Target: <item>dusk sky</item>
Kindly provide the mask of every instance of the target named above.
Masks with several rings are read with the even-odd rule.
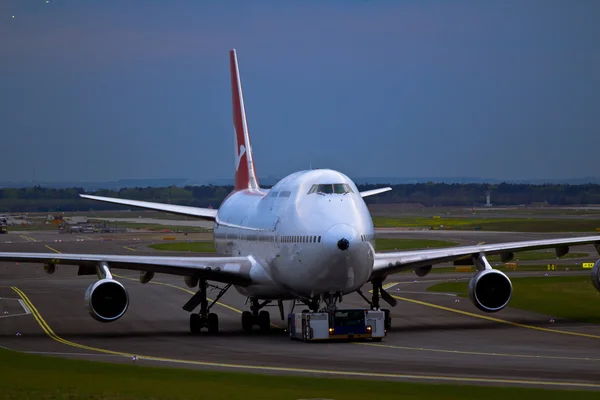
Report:
[[[234,154],[228,50],[237,48],[248,120],[258,176],[279,176],[310,167],[338,169],[352,177],[383,176],[393,177],[462,176],[508,179],[589,177],[600,173],[600,0],[435,1],[315,0],[293,1],[220,1],[0,0],[0,118],[1,134],[0,181],[32,180],[34,168],[37,180],[112,180],[122,178],[228,178],[233,176]]]

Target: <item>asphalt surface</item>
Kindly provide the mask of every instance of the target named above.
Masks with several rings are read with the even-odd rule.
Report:
[[[242,332],[240,310],[246,310],[245,299],[232,288],[212,310],[219,314],[220,334],[193,336],[189,333],[189,314],[180,308],[193,295],[180,278],[158,274],[150,284],[139,284],[137,272],[113,270],[129,291],[131,304],[126,315],[116,322],[105,324],[92,320],[84,306],[84,291],[96,277],[76,277],[76,268],[59,266],[55,275],[48,276],[41,265],[0,263],[0,346],[15,350],[133,364],[132,355],[137,357],[137,363],[202,369],[245,370],[262,373],[298,374],[422,381],[435,381],[459,383],[553,386],[600,390],[600,327],[508,308],[496,314],[482,314],[468,301],[451,295],[429,293],[424,290],[435,281],[450,279],[469,279],[465,274],[431,274],[424,278],[405,273],[392,276],[385,282],[396,283],[387,290],[400,301],[392,310],[393,326],[382,343],[306,343],[290,341],[283,329],[275,328],[268,334]],[[162,235],[124,234],[111,236],[58,234],[53,232],[12,232],[0,238],[0,251],[103,253],[120,254],[157,254],[146,246],[150,243],[162,240]],[[385,234],[445,239],[459,242],[534,239],[540,235],[479,232],[412,232]],[[357,294],[344,297],[341,307],[362,307],[366,304]],[[268,307],[272,323],[284,327],[276,307]]]

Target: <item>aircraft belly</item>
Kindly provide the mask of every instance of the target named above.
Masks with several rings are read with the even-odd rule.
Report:
[[[237,287],[236,285],[236,289],[242,296],[250,296],[255,297],[266,300],[270,300],[274,299],[281,300],[292,300],[298,297],[275,284],[270,285],[268,284],[261,284],[259,285],[253,285],[246,287]]]
[[[300,297],[309,297],[323,293],[338,292],[347,293],[352,292],[361,287],[369,278],[373,264],[372,253],[362,252],[362,256],[352,253],[336,257],[323,257],[323,253],[298,246],[283,248],[279,256],[272,264],[272,278],[279,284],[287,288],[292,293]]]

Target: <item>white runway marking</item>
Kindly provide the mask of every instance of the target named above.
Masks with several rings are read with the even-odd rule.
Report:
[[[25,312],[25,314],[31,314],[31,312],[29,308],[27,306],[22,299],[17,299],[20,304],[23,308]]]
[[[398,290],[399,293],[404,294],[410,294],[425,295],[444,296],[457,297],[457,295],[452,293],[446,293],[430,292],[414,291],[410,291]]]
[[[0,319],[13,317],[24,316],[28,315],[28,313],[18,313],[20,314],[16,314],[4,315],[0,316]]]
[[[424,283],[445,282],[464,281],[472,279],[470,278],[453,278],[451,279],[426,279],[422,280],[416,279],[416,282],[413,281],[409,282],[408,281],[402,282],[394,282],[387,285],[384,285],[384,289],[387,289],[391,287],[395,286],[399,284],[407,284]]]
[[[22,299],[12,298],[0,298],[0,300],[9,300],[18,301],[19,303],[22,307],[24,311],[24,313],[13,314],[5,315],[1,315],[0,318],[7,318],[12,317],[23,316],[31,314],[30,310],[27,306]]]
[[[130,358],[127,356],[111,354],[84,353],[64,352],[57,352],[35,351],[23,351],[22,353],[30,354],[47,355],[73,356],[87,356],[100,357],[123,358]]]

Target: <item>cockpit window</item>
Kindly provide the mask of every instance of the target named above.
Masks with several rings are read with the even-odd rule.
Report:
[[[334,184],[334,193],[341,194],[350,193],[351,191],[350,187],[346,184]]]
[[[307,194],[317,193],[320,194],[339,194],[354,193],[348,184],[314,184],[311,188]]]

